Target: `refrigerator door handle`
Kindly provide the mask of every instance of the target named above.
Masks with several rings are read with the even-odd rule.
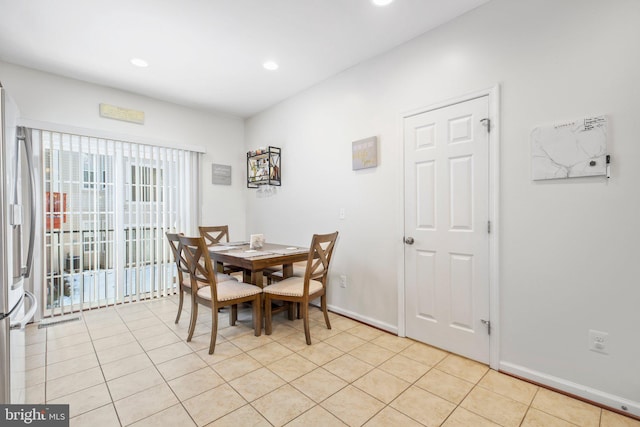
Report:
[[[32,270],[34,249],[35,245],[36,211],[35,173],[33,165],[33,157],[31,135],[31,131],[25,127],[21,127],[18,131],[18,135],[23,136],[22,140],[25,142],[25,151],[27,162],[27,166],[29,174],[29,182],[30,186],[29,190],[31,207],[30,205],[30,229],[29,244],[26,265],[22,269],[21,273],[24,278],[29,278]]]
[[[10,323],[10,330],[24,329],[27,323],[31,321],[37,309],[37,301],[34,294],[28,291],[25,291],[25,296],[31,301],[31,305],[28,312],[26,313],[22,319],[17,320]],[[20,303],[24,304],[24,300]]]

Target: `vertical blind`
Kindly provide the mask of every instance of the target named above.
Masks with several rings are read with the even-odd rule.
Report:
[[[42,148],[45,208],[44,252],[46,277],[43,289],[44,315],[50,316],[125,302],[164,296],[175,292],[175,265],[165,236],[166,232],[190,232],[197,224],[199,154],[191,151],[33,129],[32,135]]]

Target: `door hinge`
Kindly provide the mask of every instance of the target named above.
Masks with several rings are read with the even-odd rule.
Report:
[[[491,221],[488,221],[487,230],[490,235],[491,232]]]
[[[481,323],[485,325],[487,328],[487,332],[489,336],[491,333],[491,324],[489,320],[481,319]]]

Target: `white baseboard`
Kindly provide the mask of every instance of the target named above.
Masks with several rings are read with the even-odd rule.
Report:
[[[327,308],[331,311],[338,314],[343,315],[350,318],[372,326],[377,328],[391,333],[396,335],[398,334],[398,330],[397,326],[388,324],[372,318],[366,317],[354,312],[342,309],[342,308],[331,305],[328,305]]]
[[[634,402],[627,399],[579,384],[564,379],[526,368],[522,366],[506,362],[500,362],[499,367],[501,372],[512,374],[569,394],[574,395],[599,404],[637,417],[640,416],[640,402]],[[623,407],[627,408],[625,411]]]

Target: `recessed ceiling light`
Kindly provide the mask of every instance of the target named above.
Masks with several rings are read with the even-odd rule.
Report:
[[[140,67],[145,68],[143,67],[148,67],[148,62],[140,58],[133,58],[129,61],[135,66]]]
[[[277,63],[273,61],[267,61],[263,63],[263,67],[267,70],[274,71],[272,70],[277,70],[279,67]]]
[[[380,6],[380,7],[389,5],[390,4],[394,1],[392,0],[371,0],[374,5],[376,6]]]

